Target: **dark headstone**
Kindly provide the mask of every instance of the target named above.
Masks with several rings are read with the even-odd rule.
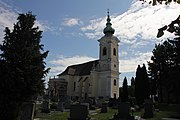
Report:
[[[131,116],[130,113],[130,103],[128,102],[122,102],[118,104],[118,113],[114,115],[113,119],[110,120],[134,120],[134,116]]]
[[[97,99],[97,103],[96,106],[98,107],[102,107],[102,103],[104,103],[104,99]]]
[[[45,113],[49,113],[50,111],[49,101],[43,101],[42,108],[42,112]]]
[[[21,109],[21,115],[20,120],[33,120],[34,116],[35,104],[34,102],[24,102]]]
[[[91,109],[93,104],[93,99],[89,98],[88,98],[84,100],[84,103],[88,103],[89,105],[89,109]]]
[[[70,107],[72,103],[71,98],[69,97],[65,97],[64,104],[64,108],[69,109],[70,109]]]
[[[146,101],[145,99],[144,111],[143,118],[152,118],[153,116],[153,105],[152,100],[148,99]]]
[[[96,105],[97,102],[95,97],[89,97],[90,100],[91,98],[92,104],[92,105]]]
[[[109,98],[109,104],[108,102],[109,107],[112,107],[117,106],[118,101],[116,100],[118,99],[113,98]]]
[[[106,103],[102,103],[101,113],[107,113],[108,109],[107,106],[108,108],[108,104]]]
[[[70,118],[67,119],[70,120],[88,120],[91,118],[88,117],[89,111],[88,110],[88,106],[87,105],[77,104],[75,105],[71,105],[70,112]]]
[[[130,115],[130,103],[126,102],[121,102],[123,103],[119,103],[118,108],[118,114],[120,118],[128,118]]]

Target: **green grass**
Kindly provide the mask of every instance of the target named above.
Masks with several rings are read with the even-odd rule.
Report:
[[[69,112],[53,112],[49,113],[38,113],[36,116],[36,118],[41,118],[43,120],[67,120],[68,116],[69,116]]]
[[[39,111],[38,111],[35,117],[36,118],[41,118],[43,120],[67,120],[67,119],[69,116],[69,112],[61,112],[51,111],[51,113],[42,113]],[[114,109],[110,109],[109,108],[108,113],[100,113],[100,112],[99,108],[96,112],[98,113],[94,115],[90,115],[91,119],[96,120],[108,120],[118,111]]]
[[[106,113],[100,113],[100,111],[97,111],[97,114],[89,116],[94,120],[110,120],[108,119],[112,118],[112,117],[116,112],[117,114],[117,110],[113,109],[108,109],[108,112]]]
[[[155,117],[151,118],[145,120],[160,120],[162,118],[166,118],[170,117],[175,114],[179,114],[178,113],[180,110],[180,105],[174,104],[168,104],[170,105],[166,104],[159,104],[159,107],[160,111],[159,112],[155,112],[154,115],[154,116]],[[137,111],[139,112],[135,112],[134,115],[141,116],[142,115],[142,111]]]
[[[161,111],[157,112],[154,112],[154,117],[152,118],[146,119],[149,120],[160,120],[162,118],[170,117],[170,116],[172,112],[166,111]],[[134,113],[134,116],[142,116],[142,111],[138,111]]]
[[[157,112],[155,113],[153,118],[146,119],[149,120],[160,120],[162,118],[167,118],[171,116],[172,112],[166,111],[159,111],[161,112]]]
[[[154,117],[149,119],[145,119],[148,120],[160,120],[162,118],[171,117],[171,115],[175,114],[180,111],[180,105],[175,105],[169,104],[171,105],[163,104],[159,104],[160,111],[159,112],[155,112]],[[37,106],[38,110],[37,108],[37,113],[35,118],[41,118],[41,120],[67,120],[67,119],[69,116],[69,112],[62,112],[50,111],[52,112],[47,114],[45,113],[41,113],[40,110],[41,107],[39,106]],[[91,119],[94,120],[108,120],[113,117],[114,114],[118,112],[117,111],[116,109],[108,109],[108,113],[100,113],[100,109],[98,109],[96,110],[97,114],[93,115],[90,115]],[[133,114],[136,116],[140,116],[142,115],[142,111],[137,111]]]

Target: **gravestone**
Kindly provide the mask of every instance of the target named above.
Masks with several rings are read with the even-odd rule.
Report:
[[[98,107],[102,107],[102,103],[104,103],[104,100],[102,99],[97,99],[97,102],[96,106]]]
[[[49,101],[43,101],[42,108],[42,112],[45,113],[49,113],[50,112],[50,108]]]
[[[21,109],[21,113],[20,120],[33,120],[34,116],[35,104],[34,102],[24,102]]]
[[[110,120],[134,120],[134,116],[131,116],[130,113],[130,103],[128,102],[120,102],[118,105],[118,113],[113,116],[113,119]]]
[[[69,109],[70,109],[70,107],[72,103],[71,98],[66,96],[64,102],[64,108]]]
[[[142,117],[145,118],[152,118],[153,116],[153,104],[152,100],[148,99],[146,101],[145,99],[144,112]]]
[[[88,110],[88,106],[87,105],[77,104],[75,105],[71,105],[70,112],[70,118],[67,119],[70,120],[90,120],[89,116],[88,118],[89,111]]]
[[[120,104],[119,102],[118,109],[118,114],[120,118],[128,118],[130,115],[130,103],[128,102],[121,102]]]
[[[63,104],[65,103],[61,102],[58,102],[57,109],[57,111],[59,111],[63,112],[64,110],[64,105]]]
[[[108,102],[110,108],[111,107],[117,106],[117,99],[115,98],[109,98],[109,104]]]
[[[79,103],[82,105],[88,106],[87,107],[89,111],[89,103]]]
[[[84,100],[84,103],[88,103],[89,105],[89,109],[91,109],[93,104],[93,99],[89,98],[88,98]]]
[[[108,104],[106,103],[102,103],[101,113],[107,113],[108,109],[107,106],[108,108]]]

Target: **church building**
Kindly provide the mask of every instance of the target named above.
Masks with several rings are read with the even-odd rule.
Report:
[[[49,80],[49,90],[51,95],[57,95],[55,96],[62,95],[66,95],[72,98],[74,97],[83,98],[91,97],[95,98],[99,98],[99,97],[107,99],[110,98],[118,98],[119,96],[119,70],[118,43],[120,42],[117,37],[113,35],[115,31],[111,26],[111,20],[108,11],[106,27],[103,29],[104,36],[102,37],[98,40],[99,44],[99,59],[97,60],[92,61],[80,64],[72,65],[67,67],[64,72],[60,73],[57,78],[53,78]]]

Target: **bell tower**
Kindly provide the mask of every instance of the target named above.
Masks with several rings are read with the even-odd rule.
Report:
[[[108,11],[107,20],[106,26],[103,31],[104,35],[101,39],[98,40],[99,44],[99,52],[100,50],[99,57],[99,69],[101,76],[99,81],[100,83],[98,84],[102,84],[102,85],[99,90],[99,95],[108,96],[112,98],[116,97],[116,99],[119,95],[119,66],[118,49],[118,43],[120,42],[118,38],[113,35],[115,31],[111,26],[112,25],[110,21],[111,21],[109,13],[109,9]]]

